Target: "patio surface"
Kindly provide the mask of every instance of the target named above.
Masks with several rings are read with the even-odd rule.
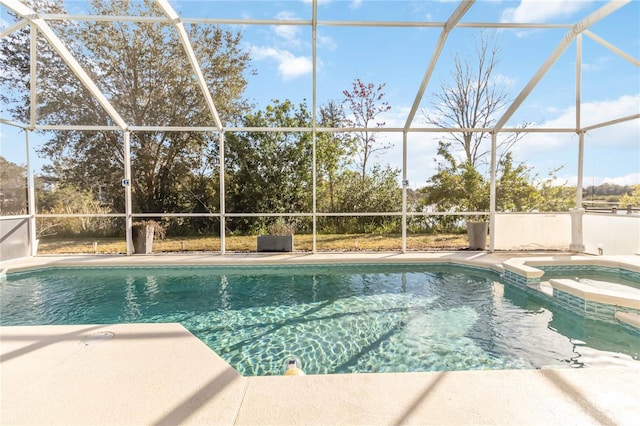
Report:
[[[36,326],[0,327],[0,424],[222,424],[226,425],[291,424],[636,424],[640,414],[640,368],[608,368],[365,374],[252,377],[242,377],[204,344],[179,324],[116,324],[110,325]],[[467,262],[494,265],[515,254],[462,253],[398,255],[316,255],[172,256],[168,255],[123,257],[117,256],[38,257],[1,265],[10,270],[43,265],[100,264],[236,263],[270,261],[330,261],[347,258],[351,261],[371,261],[393,258],[396,262],[455,257]],[[638,264],[638,256],[627,259]]]

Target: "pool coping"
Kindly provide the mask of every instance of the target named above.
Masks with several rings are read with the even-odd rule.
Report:
[[[442,372],[438,373],[397,373],[321,375],[294,377],[242,377],[204,344],[179,324],[116,324],[112,325],[0,327],[1,423],[94,424],[334,424],[600,424],[604,423],[633,424],[640,415],[640,369],[625,367],[611,368]],[[42,257],[1,265],[10,272],[47,266],[116,265],[272,264],[293,263],[451,262],[499,270],[507,258],[526,257],[502,253],[468,253],[338,255],[180,256],[160,255],[104,258],[100,256]],[[86,337],[111,330],[116,337],[103,343],[82,346]],[[563,259],[577,258],[567,254]]]
[[[2,424],[222,424],[232,425],[286,424],[633,424],[640,414],[640,369],[613,368],[481,371],[463,371],[428,373],[390,373],[255,377],[242,377],[204,344],[180,325],[175,324],[125,324],[64,326],[0,327],[1,393]],[[88,339],[112,333],[111,339]]]

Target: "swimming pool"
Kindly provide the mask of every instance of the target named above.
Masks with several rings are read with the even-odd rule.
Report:
[[[301,359],[306,374],[368,372],[433,371],[559,367],[584,367],[608,365],[639,366],[640,336],[615,326],[588,320],[532,297],[518,289],[503,285],[498,274],[478,269],[447,265],[402,264],[348,265],[208,267],[60,268],[8,274],[1,284],[0,321],[2,325],[93,324],[152,322],[179,322],[244,375],[282,375],[282,362],[290,354]]]

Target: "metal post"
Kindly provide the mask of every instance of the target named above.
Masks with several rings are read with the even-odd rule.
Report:
[[[317,248],[317,187],[316,183],[317,177],[317,167],[316,163],[317,159],[316,152],[316,136],[315,119],[312,134],[312,194],[312,253],[316,254]]]
[[[491,157],[490,180],[490,217],[489,228],[490,238],[489,251],[492,252],[495,250],[495,229],[496,207],[496,182],[497,160],[497,134],[495,131],[491,133]]]
[[[576,56],[576,116],[576,130],[579,131],[581,130],[581,74],[582,40],[582,35],[578,34],[576,41],[576,49],[577,47]]]
[[[29,130],[25,129],[26,162],[27,172],[28,207],[29,221],[29,234],[30,256],[36,256],[38,245],[37,240],[35,195],[34,178],[30,160],[30,155]],[[30,122],[31,129],[35,128],[37,117],[37,31],[37,26],[31,23],[30,28]]]
[[[219,168],[219,180],[220,184],[219,191],[220,217],[220,248],[221,254],[225,255],[225,248],[226,244],[225,239],[225,230],[226,226],[225,219],[225,168],[224,164],[225,160],[224,149],[225,151],[224,139],[224,135],[223,131],[219,131],[219,157],[220,161]]]
[[[131,155],[130,132],[127,130],[124,131],[124,179],[123,184],[125,191],[125,219],[126,241],[126,254],[129,256],[133,254],[132,231],[133,220],[132,219],[132,194],[131,185],[132,181],[131,176]]]
[[[30,160],[29,130],[25,130],[26,154],[27,179],[28,201],[29,227],[29,233],[30,255],[35,257],[37,254],[37,243],[36,220],[35,213],[36,215],[35,197],[34,178]]]
[[[584,132],[581,128],[581,75],[582,41],[582,36],[579,34],[576,41],[577,50],[576,55],[576,131],[579,137],[578,169],[577,178],[576,201],[576,208],[581,208],[582,206],[583,165],[584,151]]]
[[[317,1],[313,1],[312,22],[312,104],[312,189],[312,253],[316,254],[317,248],[317,163],[316,145],[317,139],[316,129],[317,125],[316,116],[317,101],[316,84],[317,74],[316,70],[317,64],[317,53],[316,49],[317,39]]]
[[[577,177],[576,202],[576,208],[582,208],[583,177],[583,172],[584,150],[584,138],[585,132],[581,131],[578,132],[579,140],[578,165]]]
[[[37,115],[37,39],[37,26],[31,23],[30,28],[30,125],[32,129],[35,128]]]
[[[407,187],[409,183],[407,177],[407,132],[406,129],[403,133],[403,165],[402,188],[402,253],[406,253],[407,249],[406,238],[407,240]]]

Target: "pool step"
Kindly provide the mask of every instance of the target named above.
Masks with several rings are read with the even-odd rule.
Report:
[[[640,314],[633,313],[620,311],[615,311],[614,318],[619,321],[640,330]]]

